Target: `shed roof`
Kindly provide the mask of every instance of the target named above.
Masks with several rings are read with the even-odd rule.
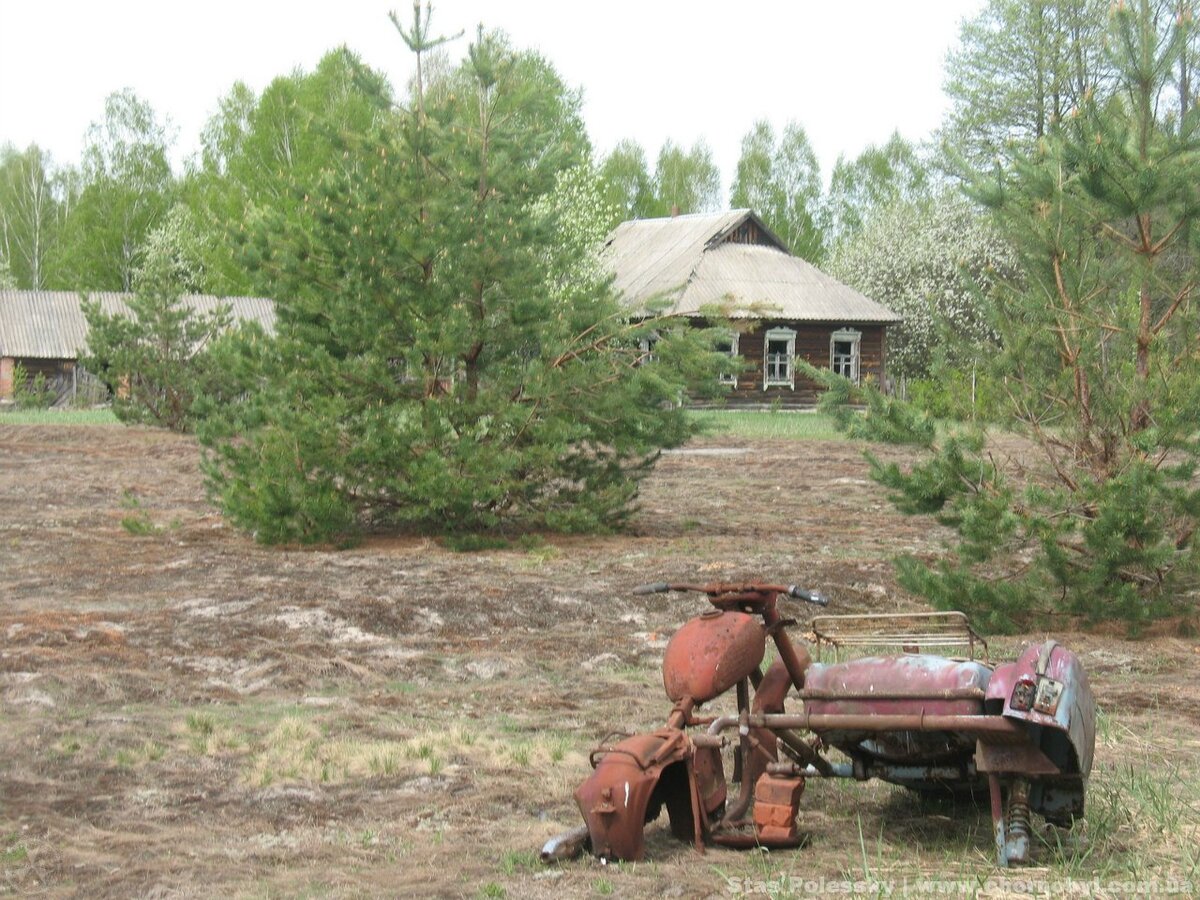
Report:
[[[93,292],[86,295],[75,292],[0,290],[0,356],[20,358],[53,359],[75,359],[86,349],[88,330],[82,307],[84,297],[99,301],[103,311],[109,314],[129,313],[126,301],[131,294],[107,292]],[[185,295],[182,301],[199,313],[210,312],[223,305],[228,306],[235,321],[255,321],[270,333],[274,327],[275,315],[273,302],[267,298],[247,297],[218,297],[210,295]]]
[[[721,307],[725,315],[737,318],[776,318],[799,321],[892,324],[902,320],[896,313],[826,274],[799,257],[791,255],[753,212],[743,209],[723,213],[628,221],[618,226],[608,237],[604,258],[624,303],[632,310],[645,313],[658,304],[666,304],[666,312],[678,315],[701,315],[706,308]],[[748,220],[762,233],[763,243],[736,243],[727,239]]]

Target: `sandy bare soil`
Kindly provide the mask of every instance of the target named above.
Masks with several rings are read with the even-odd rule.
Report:
[[[818,587],[832,595],[831,613],[917,609],[922,603],[897,589],[889,560],[900,552],[939,555],[945,536],[935,525],[895,514],[853,444],[706,438],[664,458],[645,487],[633,534],[595,538],[550,538],[532,549],[459,554],[425,538],[374,538],[345,551],[265,548],[227,526],[205,499],[194,441],[153,431],[109,426],[0,425],[0,894],[115,896],[728,896],[741,886],[806,894],[802,880],[902,882],[926,877],[967,879],[976,885],[956,892],[994,897],[1022,890],[1019,881],[992,882],[990,823],[985,810],[928,805],[886,785],[811,783],[804,803],[810,846],[787,853],[696,852],[672,841],[663,824],[650,827],[648,863],[604,867],[590,859],[545,869],[534,852],[546,838],[578,821],[570,793],[587,772],[587,751],[613,728],[652,729],[669,709],[657,671],[667,636],[702,605],[693,598],[632,596],[631,588],[646,581],[766,578]],[[1103,711],[1088,823],[1067,834],[1045,832],[1033,873],[1041,879],[1098,879],[1102,893],[1120,894],[1120,880],[1155,876],[1200,884],[1200,640],[1170,636],[1137,642],[1092,634],[1057,634],[1084,657]],[[993,655],[1002,657],[1040,634],[993,641]]]

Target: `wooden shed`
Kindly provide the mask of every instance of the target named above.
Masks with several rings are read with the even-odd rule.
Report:
[[[78,359],[86,350],[88,329],[81,305],[85,297],[99,301],[103,310],[110,314],[128,314],[126,300],[131,294],[97,292],[86,295],[75,292],[0,290],[0,402],[12,398],[15,372],[18,364],[30,379],[42,374],[61,398],[73,398],[79,386]],[[234,321],[255,320],[269,332],[274,328],[274,306],[271,300],[252,297],[219,297],[208,295],[186,295],[182,301],[199,313],[211,312],[221,306],[228,306]]]
[[[620,224],[608,238],[603,256],[625,305],[635,317],[659,313],[702,319],[715,309],[734,324],[727,350],[747,363],[737,379],[729,379],[729,404],[803,406],[816,401],[817,386],[795,369],[798,357],[819,368],[831,369],[858,382],[868,378],[879,384],[886,384],[886,330],[902,319],[890,310],[793,255],[752,211],[743,209],[718,214],[635,220]]]

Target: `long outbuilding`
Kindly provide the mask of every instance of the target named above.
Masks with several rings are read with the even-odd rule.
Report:
[[[0,290],[0,400],[12,398],[15,378],[19,366],[29,380],[41,375],[60,396],[72,398],[79,389],[78,359],[86,354],[88,329],[82,306],[85,298],[99,302],[102,310],[109,314],[127,314],[129,294],[109,292],[81,293],[77,292]],[[209,295],[185,295],[182,301],[198,313],[210,312],[226,306],[235,321],[255,321],[268,331],[273,330],[275,314],[272,300],[255,297],[220,297]]]

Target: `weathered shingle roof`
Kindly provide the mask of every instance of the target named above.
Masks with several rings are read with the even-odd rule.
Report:
[[[747,318],[775,318],[800,321],[890,324],[902,320],[897,314],[789,253],[750,210],[734,210],[726,213],[628,221],[618,226],[608,238],[604,258],[625,305],[638,313],[665,303],[667,312],[682,315],[700,314],[707,308],[722,307],[725,316]],[[729,242],[726,238],[748,220],[758,227],[767,243],[750,244]]]
[[[81,306],[84,295],[74,292],[0,290],[0,356],[22,358],[57,359],[76,359],[86,347],[88,328]],[[273,301],[265,298],[249,297],[218,297],[210,295],[186,295],[182,300],[199,313],[205,313],[227,304],[235,321],[256,321],[268,332],[273,330],[275,317]],[[99,301],[103,310],[108,314],[128,313],[125,300],[131,295],[119,293],[94,292],[87,295],[90,299]]]

